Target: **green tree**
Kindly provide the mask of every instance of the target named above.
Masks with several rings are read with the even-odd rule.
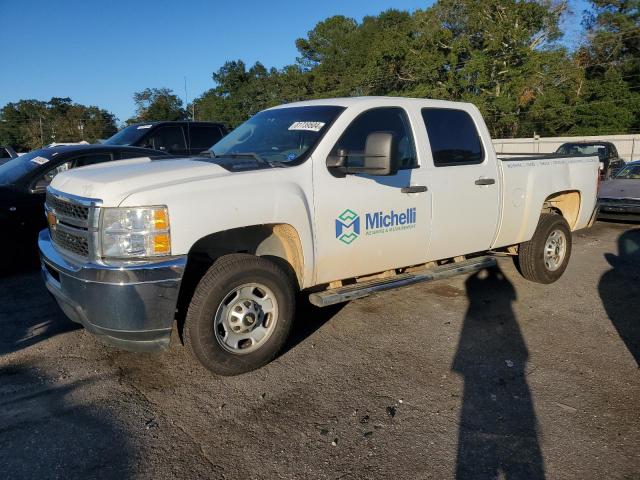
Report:
[[[472,102],[482,110],[493,137],[598,133],[623,133],[639,126],[636,85],[640,78],[638,67],[638,0],[613,2],[595,1],[586,22],[588,42],[576,52],[570,52],[561,43],[560,21],[567,10],[567,0],[440,0],[428,8],[411,13],[392,9],[358,21],[342,16],[334,16],[319,22],[306,36],[295,41],[299,54],[294,64],[280,69],[268,69],[258,62],[249,68],[240,60],[228,62],[213,74],[214,87],[193,102],[197,117],[222,121],[233,127],[261,109],[280,103],[310,98],[359,95],[396,95]]]
[[[183,107],[183,102],[171,89],[165,88],[147,88],[142,91],[134,93],[133,97],[136,107],[135,116],[127,120],[128,124],[153,121],[167,121],[182,120],[187,118],[187,114]]]
[[[116,120],[113,114],[94,106],[89,106],[73,103],[71,99],[54,97],[48,103],[36,100],[21,100],[17,102],[6,104],[0,111],[0,143],[11,145],[18,151],[35,149],[52,142],[75,142],[83,140],[92,142],[109,137],[116,132]]]

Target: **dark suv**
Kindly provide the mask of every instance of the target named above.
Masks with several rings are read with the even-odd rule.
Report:
[[[614,144],[610,142],[600,141],[596,141],[590,142],[586,141],[584,142],[571,142],[562,144],[556,152],[557,154],[568,155],[590,154],[599,156],[600,160],[603,164],[603,168],[601,172],[602,179],[609,179],[616,175],[625,165],[625,161],[620,158]]]
[[[194,155],[206,150],[219,141],[227,132],[222,124],[209,122],[172,121],[162,121],[136,124],[126,127],[102,143],[108,145],[115,145],[134,146],[154,149],[177,155]]]

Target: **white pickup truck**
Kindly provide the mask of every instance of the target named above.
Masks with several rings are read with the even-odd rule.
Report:
[[[232,375],[258,368],[274,358],[285,342],[292,326],[297,294],[305,291],[313,305],[326,306],[399,286],[487,268],[495,264],[494,254],[513,255],[524,278],[547,284],[559,279],[570,260],[572,231],[590,226],[595,216],[599,161],[597,156],[498,158],[481,115],[473,104],[406,98],[365,97],[307,101],[284,105],[260,112],[198,157],[127,160],[73,170],[56,176],[49,189],[45,207],[50,227],[39,236],[43,274],[48,288],[68,316],[108,343],[130,350],[145,351],[167,347],[174,324],[185,344],[205,367],[218,374]]]

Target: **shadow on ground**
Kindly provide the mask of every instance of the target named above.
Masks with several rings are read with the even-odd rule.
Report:
[[[541,479],[545,477],[543,460],[538,439],[537,420],[526,378],[526,367],[528,352],[512,307],[516,294],[514,287],[499,268],[477,272],[466,280],[465,285],[469,303],[452,369],[463,377],[464,383],[463,401],[459,426],[456,479]]]
[[[339,304],[321,308],[313,306],[309,302],[307,297],[302,295],[297,300],[297,304],[295,318],[291,333],[287,341],[280,354],[283,355],[293,349],[299,344],[305,341],[324,325],[328,322],[344,308],[346,304]]]
[[[77,404],[73,401],[74,390],[84,388],[93,381],[87,380],[58,385],[30,366],[0,368],[0,462],[3,478],[62,478],[67,479],[110,478],[124,479],[130,477],[132,449],[127,440],[128,435],[111,421],[112,416],[106,410],[94,405],[89,406]]]
[[[0,355],[6,354],[20,350],[52,337],[56,335],[81,328],[67,319],[45,287],[39,271],[27,270],[10,275],[5,275],[0,278],[0,340]]]
[[[636,364],[640,369],[640,309],[638,304],[640,297],[640,229],[633,229],[625,232],[618,237],[618,254],[606,253],[605,257],[612,269],[603,274],[598,285],[598,291],[604,307],[611,321],[628,350],[635,360]]]

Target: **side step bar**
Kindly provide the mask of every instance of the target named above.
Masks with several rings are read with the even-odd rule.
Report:
[[[487,256],[475,258],[460,262],[447,264],[417,272],[400,274],[394,277],[373,280],[310,294],[309,300],[314,306],[323,307],[365,297],[374,293],[423,282],[445,279],[456,275],[469,273],[496,266],[496,258]]]

